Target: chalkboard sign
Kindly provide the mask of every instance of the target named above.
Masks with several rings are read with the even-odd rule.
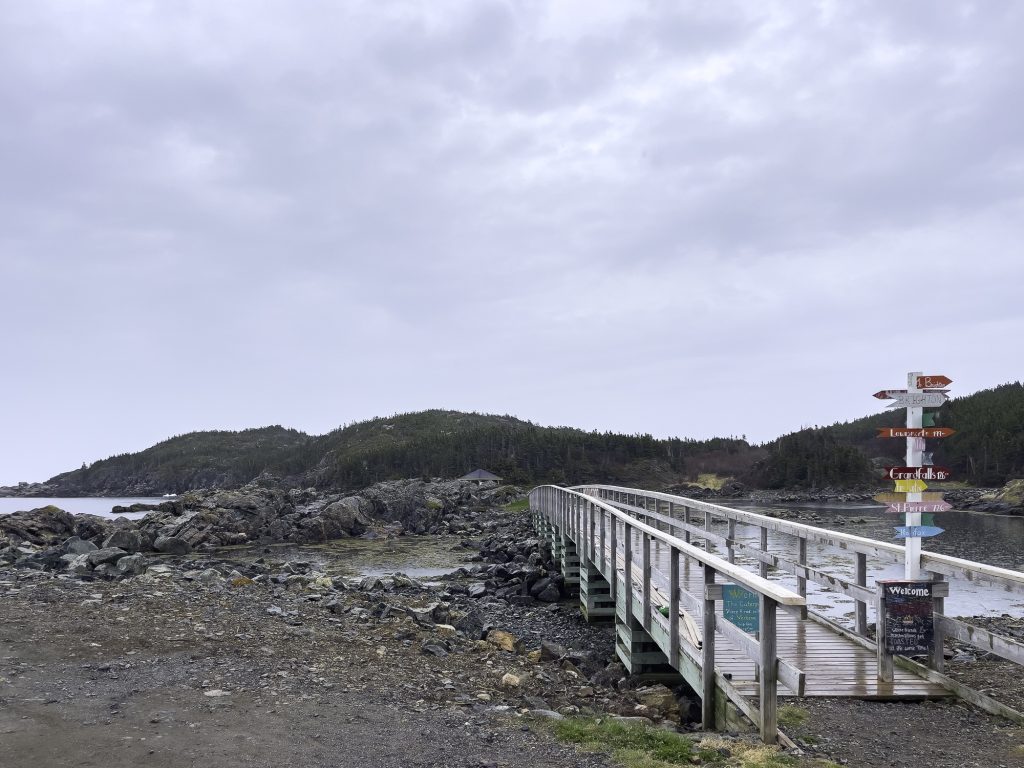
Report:
[[[723,614],[726,619],[744,631],[755,633],[759,632],[759,601],[757,595],[738,585],[732,584],[724,584],[722,588],[723,600]]]
[[[885,581],[883,585],[883,597],[885,605],[885,650],[892,654],[914,655],[931,653],[934,639],[933,624],[933,603],[932,586],[931,582]]]

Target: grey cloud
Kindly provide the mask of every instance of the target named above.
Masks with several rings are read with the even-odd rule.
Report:
[[[0,5],[0,338],[17,374],[0,378],[11,439],[0,460],[0,483],[35,478],[190,429],[284,423],[319,432],[356,418],[433,405],[513,412],[536,421],[693,436],[744,432],[763,439],[800,425],[859,415],[874,407],[868,395],[919,362],[947,366],[969,386],[993,385],[1017,375],[976,340],[1020,336],[1024,326],[1014,287],[1021,284],[1022,113],[1017,96],[1024,18],[1017,4],[766,3],[582,4],[574,17],[545,2],[190,3],[174,6],[98,3],[74,8],[51,2]],[[888,349],[881,341],[905,314],[885,299],[901,289],[955,296],[955,312],[929,320],[949,336],[946,350]],[[773,408],[747,402],[738,372],[754,365]],[[839,376],[853,382],[830,397],[817,391]],[[816,392],[805,400],[789,395],[796,378]],[[744,403],[728,410],[707,406],[718,396]],[[581,364],[604,372],[580,377]]]

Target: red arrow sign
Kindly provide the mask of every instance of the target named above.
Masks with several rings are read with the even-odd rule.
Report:
[[[952,471],[948,468],[936,466],[928,466],[924,467],[886,467],[886,475],[889,479],[898,480],[923,480],[942,481],[947,480],[951,477]]]
[[[915,386],[919,388],[937,388],[946,387],[953,381],[944,375],[924,375],[916,377]]]
[[[924,438],[943,438],[955,434],[956,430],[945,427],[909,428],[900,427],[898,428],[878,428],[878,437],[895,438],[917,437]]]

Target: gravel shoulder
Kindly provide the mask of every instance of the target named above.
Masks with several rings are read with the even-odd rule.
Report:
[[[5,594],[0,602],[0,732],[6,768],[49,766],[281,766],[604,766],[601,756],[582,755],[551,740],[543,731],[496,711],[474,695],[491,691],[501,700],[498,672],[506,670],[495,649],[469,652],[465,664],[456,666],[406,646],[401,628],[365,625],[355,629],[311,613],[282,619],[266,615],[267,597],[245,588],[219,592],[196,585],[161,584],[139,578],[119,583],[76,583],[38,577]]]

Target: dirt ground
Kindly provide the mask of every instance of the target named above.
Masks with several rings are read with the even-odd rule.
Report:
[[[79,585],[49,581],[19,585],[20,591],[0,597],[0,740],[5,768],[104,766],[305,766],[603,766],[603,761],[558,744],[526,722],[488,712],[484,704],[455,702],[456,685],[445,677],[439,659],[405,653],[403,663],[388,662],[404,646],[394,635],[367,638],[326,620],[294,626],[273,620],[254,620],[253,607],[265,613],[263,597],[234,592],[229,602],[149,584],[138,592],[128,583]]]
[[[5,768],[84,766],[132,766],[230,768],[237,766],[423,766],[482,767],[608,766],[606,759],[553,741],[548,731],[523,713],[535,709],[661,718],[639,702],[635,690],[586,670],[601,669],[612,657],[612,631],[585,624],[572,604],[535,607],[478,601],[481,620],[512,632],[521,642],[515,653],[454,632],[443,621],[433,624],[414,621],[408,613],[437,603],[438,589],[401,593],[315,592],[297,583],[296,588],[242,580],[197,578],[175,568],[160,577],[145,576],[119,581],[82,581],[66,574],[0,569],[0,764]],[[803,745],[808,765],[818,756],[853,766],[1024,767],[1022,730],[955,701],[916,704],[803,699],[807,721],[789,731]],[[538,648],[542,637],[576,649],[568,658],[538,662],[525,652]]]

